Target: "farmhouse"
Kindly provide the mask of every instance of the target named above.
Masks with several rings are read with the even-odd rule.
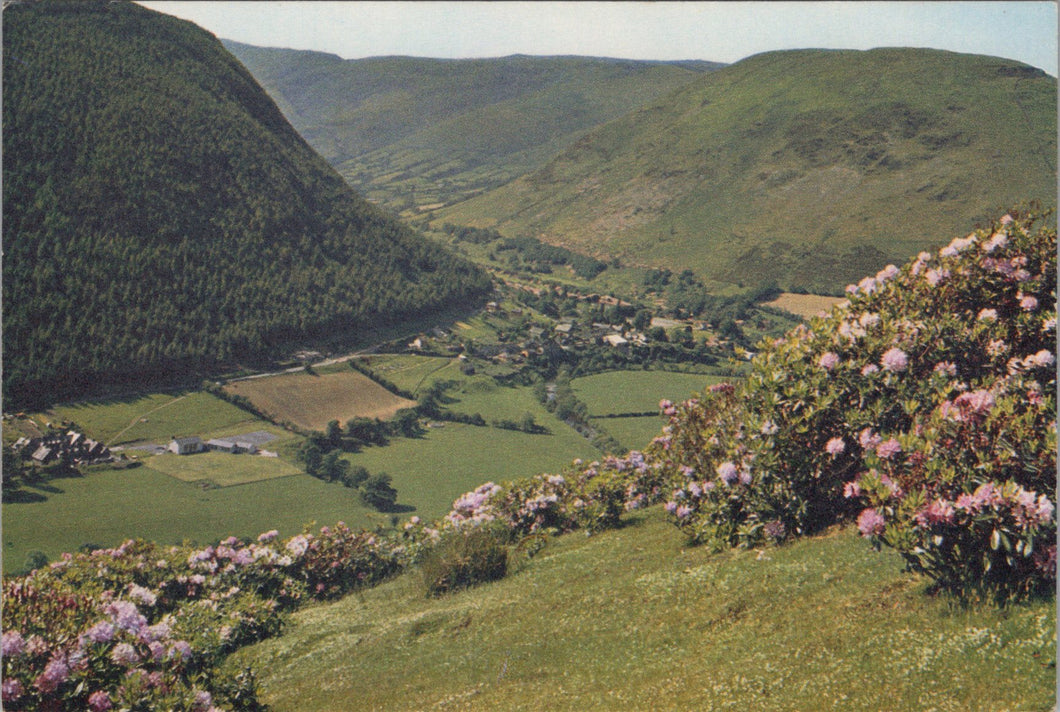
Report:
[[[206,448],[201,438],[197,436],[190,437],[174,438],[169,444],[167,449],[171,452],[181,455],[201,452]]]
[[[257,452],[257,446],[252,442],[223,438],[209,440],[204,445],[211,450],[219,450],[235,454],[244,452],[254,454]]]
[[[628,345],[628,340],[619,334],[609,334],[602,337],[602,340],[609,345],[613,347],[618,347]]]

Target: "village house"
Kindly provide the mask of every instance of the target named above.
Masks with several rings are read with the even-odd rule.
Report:
[[[202,452],[205,448],[205,444],[199,436],[191,436],[189,437],[173,438],[169,444],[167,449],[171,452],[180,455]]]

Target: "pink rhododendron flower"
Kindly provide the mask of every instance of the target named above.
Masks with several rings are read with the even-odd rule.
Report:
[[[889,459],[898,453],[902,450],[901,446],[897,440],[892,438],[879,444],[876,449],[877,456],[883,459]]]
[[[834,437],[827,442],[825,448],[826,452],[834,457],[837,456],[845,451],[845,444],[842,438]]]
[[[877,283],[873,277],[865,277],[858,283],[857,287],[860,292],[866,294],[866,295],[871,294],[876,291]]]
[[[980,311],[977,317],[977,321],[996,321],[998,317],[997,311],[992,308],[985,308]]]
[[[266,543],[273,540],[279,536],[279,532],[274,529],[261,534],[258,538],[258,542],[262,543]]]
[[[931,287],[935,287],[942,283],[951,276],[948,269],[932,269],[927,270],[925,273],[925,280]]]
[[[908,363],[908,358],[905,352],[896,347],[893,347],[885,352],[881,358],[880,364],[884,370],[895,372],[900,372],[906,370]]]
[[[116,663],[128,667],[134,667],[140,660],[139,655],[131,644],[125,642],[121,642],[114,646],[110,657]]]
[[[1030,366],[1039,367],[1047,367],[1052,366],[1055,362],[1055,356],[1049,351],[1043,349],[1025,359],[1025,363]]]
[[[857,523],[858,528],[862,536],[866,537],[882,535],[885,529],[886,522],[883,516],[873,508],[869,508],[862,511],[858,518]]]
[[[868,376],[879,371],[879,368],[874,364],[868,364],[862,368],[860,372],[862,376]]]
[[[933,370],[936,373],[952,377],[956,376],[957,370],[956,365],[948,361],[942,361],[937,363]]]
[[[860,484],[856,481],[846,482],[844,486],[844,498],[858,498],[861,494]]]
[[[7,630],[2,635],[2,652],[2,656],[5,658],[17,657],[23,653],[25,649],[25,641],[19,632],[14,630]]]
[[[12,678],[3,679],[2,688],[2,702],[12,703],[20,699],[24,691],[23,685],[18,679]]]
[[[833,370],[839,364],[839,356],[833,352],[825,352],[820,358],[818,362],[819,366],[827,371]]]
[[[865,428],[859,435],[859,443],[864,450],[868,452],[875,450],[882,440],[881,436],[877,434],[870,428]]]
[[[988,241],[983,244],[981,249],[987,253],[992,253],[995,249],[1006,246],[1008,242],[1008,237],[1003,233],[998,232],[993,234]]]
[[[730,485],[736,482],[739,476],[736,466],[731,462],[725,462],[717,467],[717,473],[726,484]]]
[[[999,221],[1001,225],[1009,225],[1014,222],[1014,218],[1009,214],[1007,213],[1001,217]]]
[[[916,514],[915,518],[918,524],[922,528],[930,528],[935,525],[940,524],[952,524],[955,519],[955,511],[952,503],[940,499],[936,499]]]
[[[1039,305],[1038,299],[1031,295],[1021,295],[1019,303],[1022,310],[1030,312],[1036,310]]]
[[[992,340],[987,346],[987,350],[988,354],[995,357],[1002,355],[1007,351],[1008,347],[1007,343],[1003,340],[999,339],[997,340]]]

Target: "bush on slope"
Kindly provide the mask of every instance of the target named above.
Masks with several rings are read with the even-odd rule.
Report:
[[[900,551],[912,568],[933,577],[940,586],[965,595],[977,591],[1004,598],[1047,588],[1055,577],[1055,520],[1051,493],[1056,489],[1055,372],[1056,230],[1045,223],[1048,216],[1012,213],[990,228],[956,239],[935,256],[925,252],[901,269],[891,266],[849,288],[850,301],[773,343],[763,344],[745,384],[716,386],[702,398],[677,406],[665,404],[671,418],[661,442],[671,474],[680,481],[666,507],[693,540],[724,546],[749,545],[817,531],[855,513],[863,535]]]

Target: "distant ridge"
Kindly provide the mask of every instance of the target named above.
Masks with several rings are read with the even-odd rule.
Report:
[[[124,2],[53,2],[14,5],[4,10],[3,165],[4,270],[3,277],[4,406],[116,389],[198,378],[222,368],[266,358],[301,339],[353,338],[367,327],[474,301],[490,288],[485,275],[366,203],[304,142],[242,66],[211,35],[189,23]]]
[[[1056,195],[1056,79],[1035,68],[1009,60],[933,50],[891,48],[867,51],[801,50],[763,53],[700,77],[692,83],[588,134],[540,169],[501,188],[438,213],[439,222],[496,228],[508,236],[527,235],[597,256],[620,257],[624,262],[678,270],[689,268],[712,280],[748,285],[777,281],[784,288],[831,292],[909,254],[935,245],[941,236],[964,234],[993,215],[983,211],[1036,199],[1052,204]]]
[[[394,209],[418,214],[421,207],[448,204],[496,186],[539,167],[591,128],[618,117],[723,65],[704,61],[647,61],[592,57],[515,55],[485,59],[438,59],[398,56],[345,60],[319,53],[256,47],[226,40],[222,41],[266,89],[295,128],[355,187],[368,197]]]

